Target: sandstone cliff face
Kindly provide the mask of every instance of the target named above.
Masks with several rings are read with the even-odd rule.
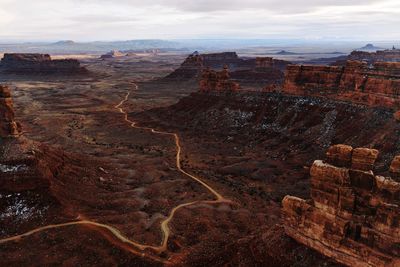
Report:
[[[28,75],[33,74],[77,74],[86,73],[87,71],[85,68],[81,67],[79,61],[74,59],[70,59],[52,60],[48,54],[11,54],[6,53],[1,61],[0,67],[0,71],[5,73],[16,74],[24,74]]]
[[[400,262],[400,184],[390,178],[374,175],[373,170],[378,151],[373,149],[361,148],[353,149],[349,146],[337,145],[328,149],[326,161],[316,160],[310,169],[311,181],[311,200],[304,200],[296,197],[288,196],[284,197],[282,211],[286,233],[296,240],[341,263],[351,266],[399,266]],[[391,168],[391,173],[399,173],[399,160],[397,156],[393,161]]]
[[[200,82],[200,92],[221,91],[237,91],[240,87],[238,83],[231,81],[230,78],[229,71],[227,66],[225,66],[223,70],[219,72],[214,71],[209,69],[204,70],[202,74],[202,78]]]
[[[223,52],[225,53],[204,54],[194,53],[186,58],[179,68],[164,78],[171,80],[185,81],[192,79],[200,79],[202,76],[202,72],[208,68],[217,72],[226,66],[231,70],[230,74],[231,78],[242,84],[259,84],[261,87],[269,84],[282,84],[284,79],[284,71],[289,62],[281,60],[277,60],[269,57],[262,57],[247,59],[241,58],[234,52]]]
[[[334,99],[343,100],[347,100],[372,106],[380,106],[398,109],[400,106],[400,63],[394,63],[382,62],[376,63],[372,66],[369,66],[365,63],[357,61],[348,61],[345,67],[333,66],[304,66],[292,65],[287,67],[286,77],[283,89],[283,92],[296,95],[326,96]]]
[[[353,60],[366,61],[371,64],[379,61],[390,62],[400,62],[400,49],[393,49],[391,50],[387,50],[372,52],[372,53],[361,51],[353,51],[348,57],[349,60]]]
[[[12,101],[10,89],[6,86],[4,86],[0,85],[0,138],[4,138],[18,135],[19,133],[18,126],[16,122],[14,120],[14,116],[13,101]]]

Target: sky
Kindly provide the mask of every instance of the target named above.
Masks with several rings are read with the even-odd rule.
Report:
[[[103,40],[162,39],[230,38],[254,38],[277,39],[282,38],[316,40],[400,40],[400,0],[228,0],[72,0],[0,0],[0,40],[33,40],[37,41],[64,40],[86,41]]]

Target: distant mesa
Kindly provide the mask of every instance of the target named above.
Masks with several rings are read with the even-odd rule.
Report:
[[[54,45],[61,46],[66,45],[64,46],[68,46],[77,44],[73,41],[71,40],[61,40],[63,41],[59,41],[52,44]]]
[[[373,64],[377,62],[400,62],[400,50],[393,46],[393,49],[377,50],[378,51],[372,50],[356,50],[352,51],[349,55],[344,55],[336,57],[328,58],[321,58],[313,60],[307,61],[308,64],[319,64],[317,65],[323,64],[337,66],[345,66],[348,60],[352,60],[363,61],[367,62],[369,64]]]
[[[377,47],[372,44],[368,43],[370,44],[365,45],[365,46],[358,49],[359,50],[380,50],[384,48]]]
[[[108,59],[122,57],[126,56],[127,55],[117,50],[113,50],[109,52],[100,56],[101,59]]]
[[[180,67],[164,78],[165,80],[182,81],[186,82],[189,81],[199,82],[203,77],[204,71],[213,71],[218,72],[223,71],[225,67],[229,70],[230,79],[243,85],[251,87],[260,87],[272,84],[282,84],[284,80],[284,71],[286,67],[290,62],[269,57],[245,58],[239,57],[236,52],[225,52],[219,53],[201,54],[196,51],[187,57]]]
[[[353,51],[348,57],[349,60],[356,60],[365,61],[369,63],[370,64],[372,64],[376,62],[400,62],[400,49],[391,49],[389,50],[383,50],[374,52],[358,51]]]
[[[8,74],[21,74],[28,75],[35,74],[33,75],[42,74],[84,74],[88,72],[86,68],[80,66],[80,62],[75,59],[66,59],[52,60],[49,54],[14,53],[6,53],[1,61],[0,66],[0,72]]]
[[[282,50],[278,52],[277,51],[276,55],[297,55],[298,53],[288,51],[284,50]]]

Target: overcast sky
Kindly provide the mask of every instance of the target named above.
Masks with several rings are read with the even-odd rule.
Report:
[[[79,41],[102,40],[198,38],[285,38],[375,40],[400,40],[400,0],[153,0],[0,0],[0,40],[65,40],[69,39]]]

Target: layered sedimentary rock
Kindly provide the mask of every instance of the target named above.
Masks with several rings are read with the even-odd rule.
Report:
[[[75,59],[68,59],[52,60],[49,54],[20,54],[6,53],[1,61],[0,69],[3,73],[24,74],[77,74],[86,73],[87,71],[85,68],[80,66],[80,62]]]
[[[400,62],[400,49],[394,49],[388,50],[380,50],[375,52],[361,51],[357,50],[353,51],[347,56],[342,56],[324,60],[322,59],[318,60],[322,62],[326,61],[326,63],[335,66],[345,66],[348,60],[359,61],[363,61],[369,64],[373,64],[379,62]]]
[[[380,62],[378,61],[385,62],[400,62],[400,49],[392,49],[390,50],[382,50],[374,52],[354,51],[348,56],[349,61],[350,60],[355,60],[366,61],[371,64],[371,63]]]
[[[351,100],[349,101],[375,106],[381,106],[399,109],[400,105],[400,63],[390,62],[378,62],[371,66],[364,62],[356,61],[348,61],[344,67],[336,66],[314,66],[292,65],[288,66],[287,69],[283,92],[290,94],[300,95],[325,96],[340,100]]]
[[[284,70],[289,62],[268,57],[248,58],[250,59],[241,58],[234,52],[230,52],[207,54],[200,54],[196,52],[186,58],[186,59],[177,70],[167,76],[166,79],[173,80],[179,80],[202,79],[202,71],[208,68],[215,71],[221,70],[225,65],[231,70],[230,77],[240,83],[259,84],[263,86],[271,84],[282,84],[284,79]]]
[[[14,120],[14,116],[13,101],[12,101],[10,89],[6,86],[4,86],[0,85],[0,138],[3,138],[15,136],[19,134],[19,126]]]
[[[240,87],[238,83],[235,82],[230,80],[230,78],[229,71],[227,66],[225,66],[223,70],[218,72],[219,71],[214,71],[208,68],[202,72],[202,78],[200,82],[200,92],[221,91],[237,91]]]
[[[310,170],[311,182],[311,200],[304,200],[296,197],[288,196],[284,197],[282,214],[286,233],[296,240],[341,263],[351,266],[400,266],[400,183],[395,181],[390,178],[374,175],[373,170],[378,151],[373,149],[361,148],[353,149],[349,146],[338,145],[329,148],[326,162],[319,160],[315,161]],[[398,173],[399,167],[399,159],[397,156],[393,161],[391,168],[391,173]]]

